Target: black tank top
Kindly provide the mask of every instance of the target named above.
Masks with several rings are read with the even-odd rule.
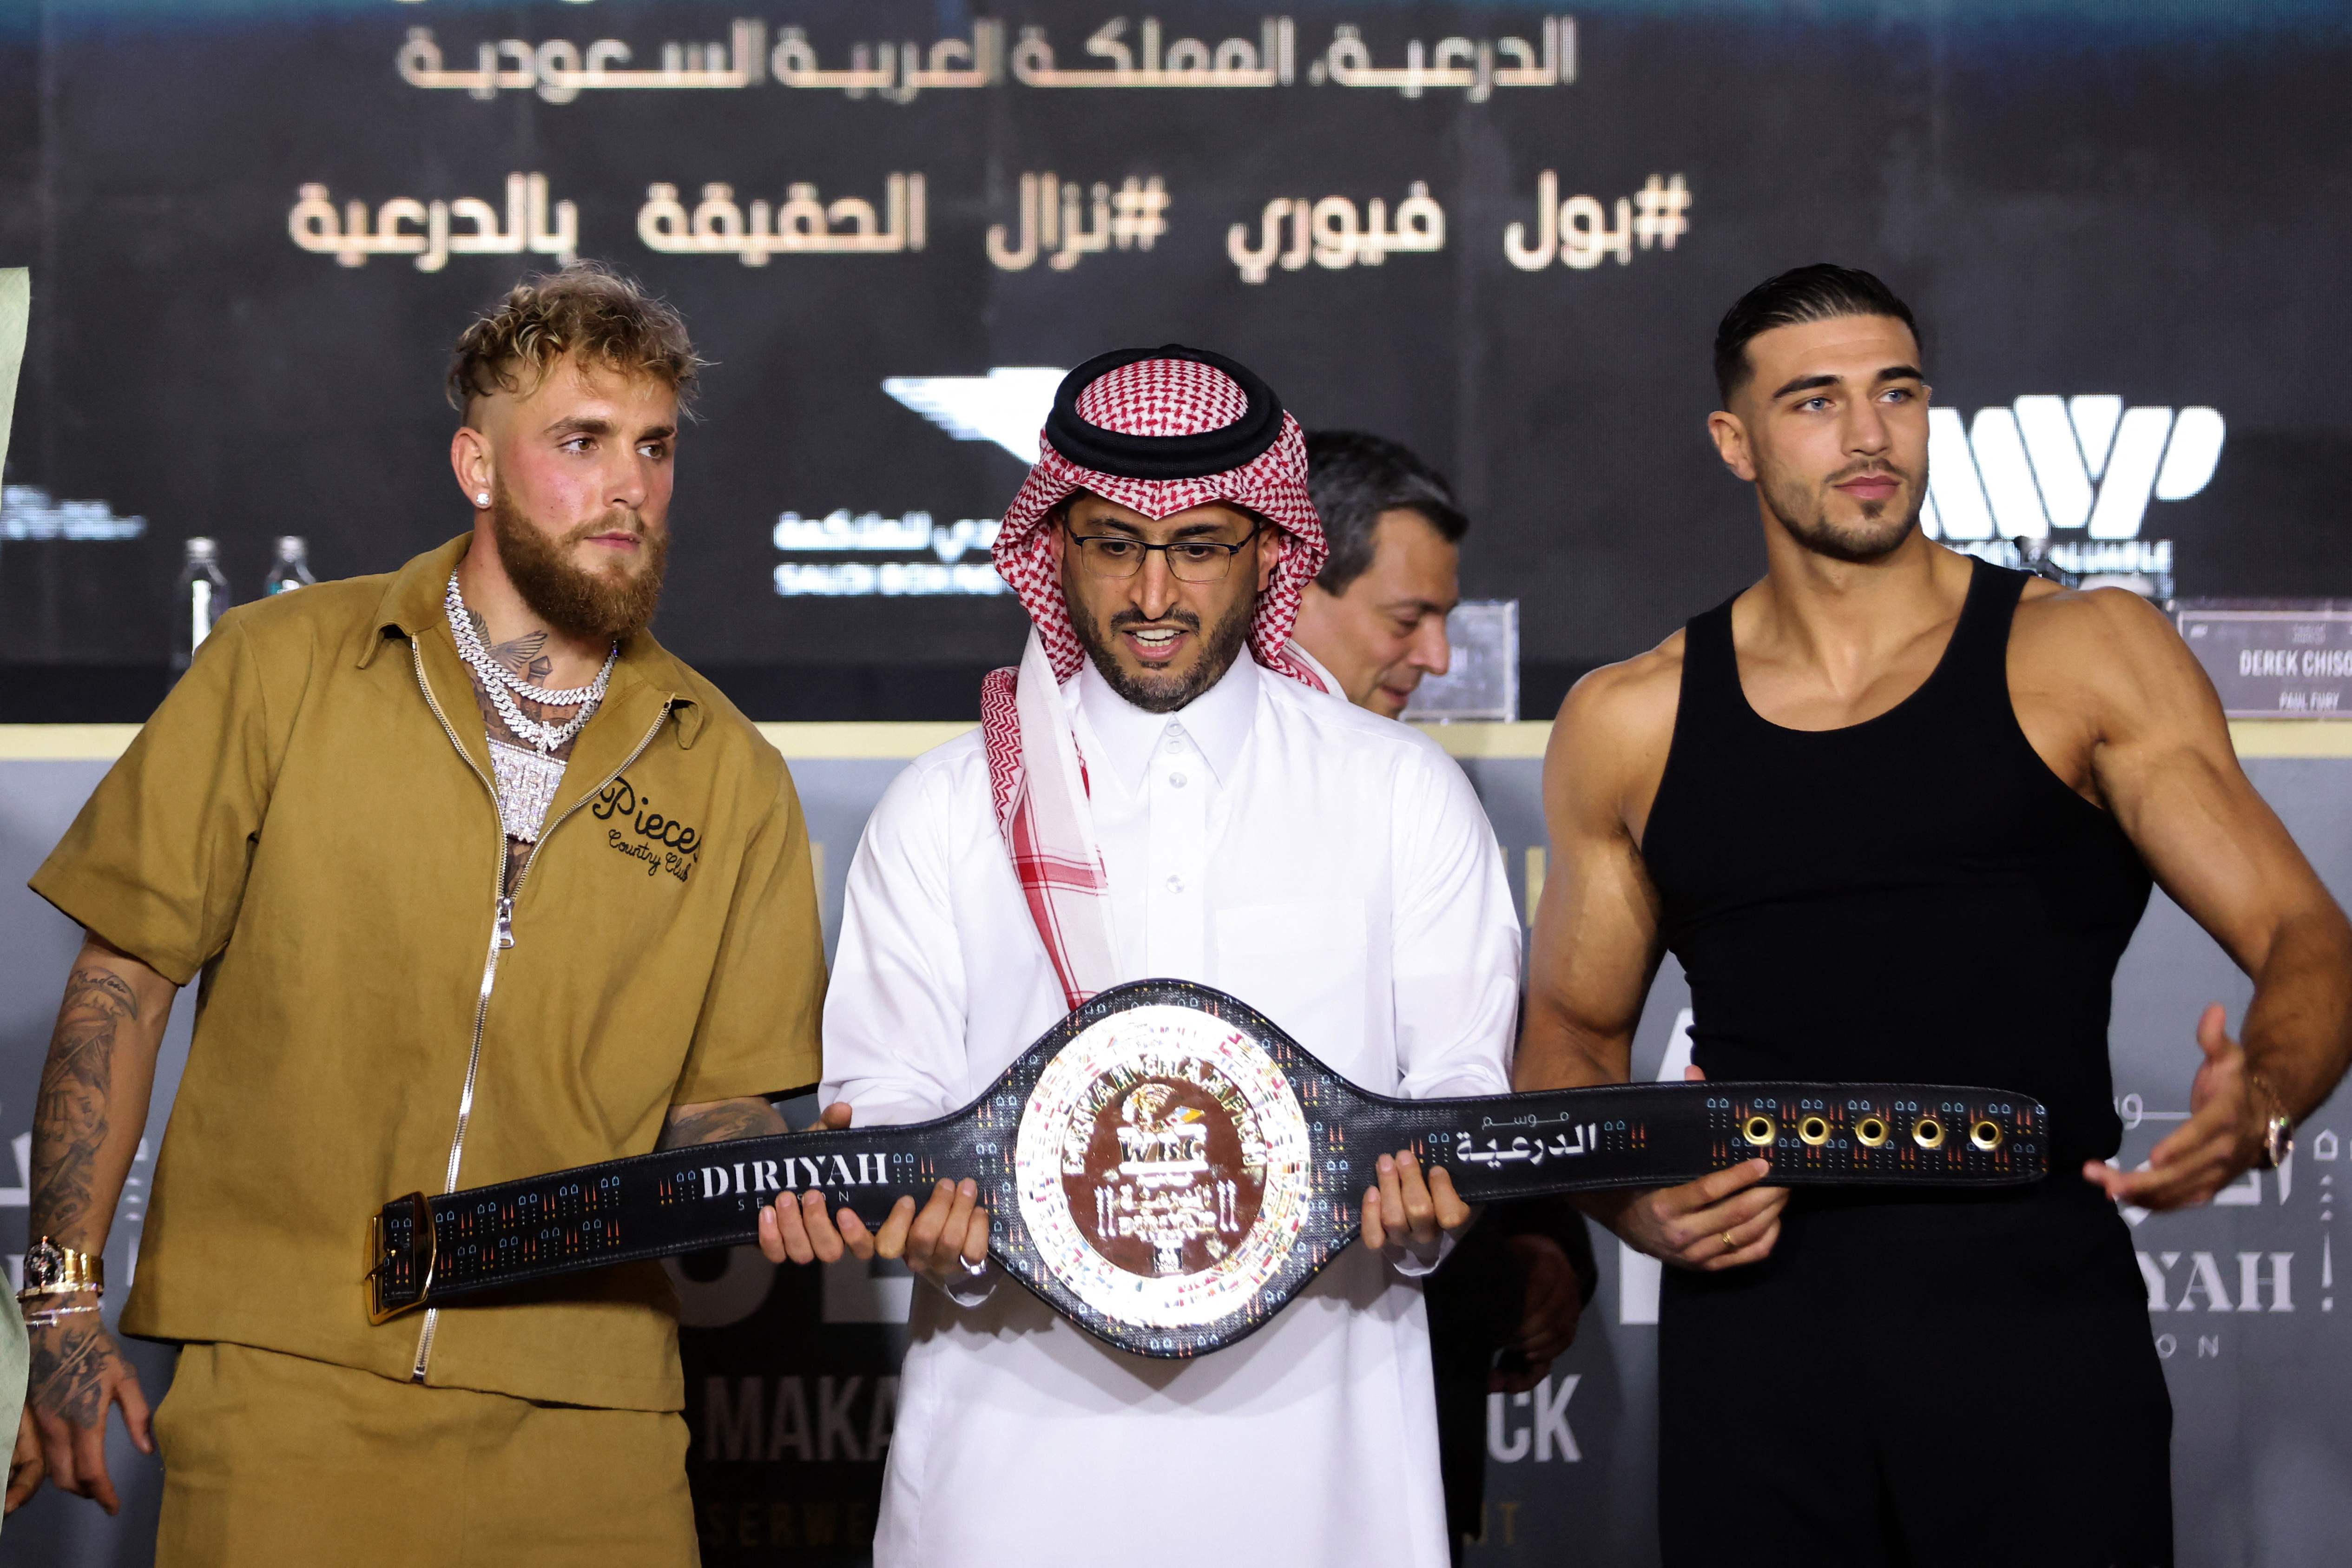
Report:
[[[1958,624],[1938,665],[1916,692],[1883,715],[1840,730],[1801,732],[1768,722],[1748,705],[1739,681],[1728,603],[1688,623],[1676,726],[1641,850],[1663,904],[1663,936],[1689,977],[1695,1062],[1715,1079],[1913,1079],[2012,1089],[2048,1106],[2053,1173],[2116,1152],[2121,1131],[2111,1100],[2107,1037],[2113,971],[2147,903],[2150,878],[2114,818],[2065,786],[2033,750],[2014,716],[2006,677],[2007,637],[2027,574],[1977,563]]]

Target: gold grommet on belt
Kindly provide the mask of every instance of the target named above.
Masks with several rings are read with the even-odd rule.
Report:
[[[1932,1115],[1921,1115],[1915,1121],[1912,1131],[1913,1140],[1920,1148],[1931,1150],[1941,1147],[1946,1138],[1946,1130],[1941,1121]]]
[[[1766,1148],[1775,1142],[1778,1132],[1777,1124],[1771,1117],[1760,1111],[1749,1116],[1742,1125],[1741,1135],[1750,1145]]]
[[[1811,1113],[1801,1120],[1798,1130],[1801,1140],[1805,1145],[1817,1147],[1826,1143],[1831,1134],[1830,1125],[1824,1117]]]
[[[1887,1121],[1876,1114],[1864,1114],[1857,1119],[1854,1124],[1854,1137],[1866,1147],[1876,1148],[1884,1145],[1891,1135]]]
[[[1979,1150],[1988,1152],[1997,1149],[2003,1140],[2002,1129],[1991,1119],[1982,1119],[1973,1124],[1969,1135],[1971,1143]]]

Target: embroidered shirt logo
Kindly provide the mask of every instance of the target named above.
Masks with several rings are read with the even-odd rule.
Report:
[[[590,812],[594,818],[606,824],[606,843],[611,849],[643,862],[647,876],[666,872],[682,883],[688,881],[698,861],[702,840],[700,831],[660,811],[650,795],[640,795],[625,776],[615,778],[600,793]]]

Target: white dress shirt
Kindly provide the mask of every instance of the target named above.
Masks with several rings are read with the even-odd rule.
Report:
[[[877,1568],[1198,1568],[1444,1567],[1447,1560],[1425,1320],[1419,1286],[1360,1245],[1347,1250],[1267,1325],[1237,1345],[1187,1362],[1151,1361],[1107,1349],[1009,1280],[970,1306],[919,1286],[876,1546]],[[1244,655],[1214,688],[1175,714],[1148,714],[1119,699],[1090,665],[1066,686],[1110,888],[1119,979],[1195,979],[1249,1002],[1334,1069],[1369,1090],[1413,1098],[1506,1092],[1517,992],[1519,931],[1492,830],[1462,772],[1424,735],[1263,670]],[[895,780],[870,819],[854,863],[824,1020],[824,1100],[847,1100],[860,1125],[928,1120],[969,1103],[1067,1009],[996,827],[981,737],[972,732],[924,755]]]

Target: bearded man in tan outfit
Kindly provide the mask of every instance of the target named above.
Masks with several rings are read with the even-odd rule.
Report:
[[[315,585],[230,612],[32,883],[84,931],[43,1079],[32,1160],[33,1406],[52,1480],[114,1508],[103,1447],[110,1405],[166,1468],[159,1563],[693,1563],[673,1293],[656,1266],[617,1268],[463,1306],[371,1324],[361,1277],[365,1216],[387,1199],[783,1127],[765,1097],[815,1079],[823,963],[805,826],[783,761],[720,694],[654,641],[680,409],[698,364],[677,315],[607,271],[582,266],[521,285],[460,339],[449,385],[463,419],[450,453],[472,530],[388,575]],[[202,973],[194,1040],[160,1163],[123,1331],[183,1346],[172,1389],[153,1416],[102,1315],[97,1264],[145,1118],[157,1049],[176,988]]]

